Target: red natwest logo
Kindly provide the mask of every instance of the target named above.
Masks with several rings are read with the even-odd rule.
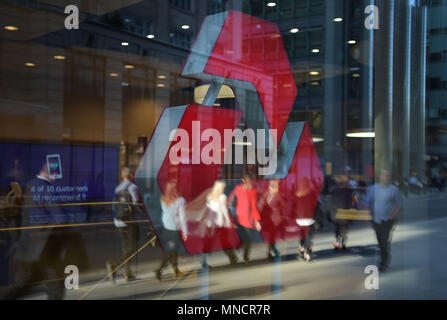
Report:
[[[304,236],[307,231],[306,224],[296,222],[312,220],[323,182],[323,175],[308,125],[302,122],[288,122],[297,94],[296,86],[280,32],[276,24],[235,11],[231,11],[206,17],[181,74],[211,84],[203,103],[167,108],[163,111],[137,172],[136,178],[138,186],[143,195],[146,209],[163,247],[171,250],[192,254],[236,248],[244,241],[241,230],[251,229],[259,231],[259,240],[270,243]],[[234,180],[240,166],[255,166],[254,179],[244,180],[243,196],[247,195],[247,201],[241,198],[240,188],[233,186],[241,180]],[[236,104],[230,107],[216,107],[215,103],[222,86],[229,86],[234,92]],[[227,200],[226,194],[238,203],[227,203],[231,210],[227,213],[220,203]]]

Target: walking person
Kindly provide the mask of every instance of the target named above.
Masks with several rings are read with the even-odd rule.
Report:
[[[183,274],[178,267],[178,252],[182,246],[182,240],[186,242],[188,232],[185,214],[185,199],[178,194],[178,185],[176,180],[170,180],[167,184],[160,200],[162,211],[162,224],[163,228],[161,236],[163,243],[165,254],[162,259],[160,266],[155,271],[157,279],[161,282],[162,271],[169,262],[173,266],[176,278],[181,278]],[[179,233],[181,230],[181,236]]]
[[[64,263],[66,251],[71,239],[65,228],[55,228],[49,227],[36,230],[22,230],[15,244],[12,255],[13,263],[13,269],[11,283],[2,299],[9,300],[19,299],[27,294],[36,283],[44,282],[46,286],[46,292],[49,300],[61,300],[65,297],[64,275],[63,271],[65,267]],[[61,208],[55,205],[55,201],[50,200],[54,197],[54,182],[50,178],[47,163],[44,163],[36,176],[28,183],[26,201],[27,207],[21,220],[21,226],[38,225],[51,225],[63,215]]]
[[[391,184],[391,173],[389,170],[383,169],[380,175],[380,182],[373,185],[368,191],[366,201],[366,205],[370,210],[373,220],[373,225],[379,245],[381,259],[379,265],[379,271],[385,271],[389,266],[391,259],[390,249],[391,241],[391,234],[392,230],[395,225],[397,217],[401,210],[402,206],[402,201],[399,189]]]
[[[297,223],[300,229],[301,238],[299,242],[299,247],[298,258],[304,258],[308,263],[311,259],[312,243],[315,230],[315,221],[314,217],[317,201],[315,193],[313,190],[311,182],[307,177],[302,177],[298,183],[298,187],[293,200],[293,212],[295,215]]]
[[[212,189],[207,196],[207,201],[206,205],[208,214],[207,221],[208,226],[212,230],[211,234],[210,247],[215,249],[218,248],[222,249],[226,247],[230,244],[234,237],[228,231],[235,228],[235,226],[231,220],[227,205],[227,197],[224,193],[226,185],[224,181],[216,181]],[[229,259],[231,265],[236,265],[238,259],[233,249],[223,250]]]
[[[281,239],[283,227],[282,228],[283,220],[281,214],[286,202],[279,192],[279,180],[270,180],[267,192],[261,196],[259,203],[259,209],[261,213],[262,229],[262,236],[265,242],[268,242],[267,258],[270,260],[280,257],[281,254],[277,247],[276,243]]]
[[[336,178],[337,184],[330,192],[330,199],[329,204],[331,215],[331,220],[334,224],[335,236],[335,240],[333,243],[334,248],[337,252],[338,250],[349,251],[347,244],[348,234],[351,221],[349,220],[339,218],[337,214],[340,209],[346,210],[349,209],[356,208],[358,202],[355,197],[353,189],[349,185],[347,176],[341,176]]]
[[[260,221],[261,219],[259,211],[257,207],[257,191],[253,186],[253,182],[251,176],[247,174],[245,174],[242,179],[242,184],[236,186],[232,193],[230,195],[228,201],[230,204],[236,198],[236,214],[237,218],[239,235],[243,243],[244,251],[244,261],[245,265],[248,265],[250,256],[251,244],[253,242],[261,242],[262,238],[259,232],[261,231],[261,226]]]
[[[124,167],[121,172],[122,181],[115,189],[115,193],[118,204],[114,205],[115,216],[114,219],[114,223],[118,230],[120,237],[122,254],[118,260],[113,263],[106,262],[106,264],[108,271],[111,275],[112,282],[115,283],[116,269],[131,255],[137,251],[138,245],[139,232],[138,225],[134,223],[130,223],[128,222],[134,220],[134,217],[139,209],[138,205],[142,202],[138,188],[133,181],[133,173],[129,168]],[[130,263],[129,262],[125,264],[124,278],[126,282],[135,279],[131,269]]]

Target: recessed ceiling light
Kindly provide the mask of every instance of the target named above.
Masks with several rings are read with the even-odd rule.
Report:
[[[136,68],[132,65],[125,65],[124,68],[127,69],[133,69]]]
[[[165,87],[165,84],[157,84],[157,87],[161,87],[159,88]]]
[[[275,7],[276,5],[276,3],[274,2],[271,2],[267,3],[267,6],[270,7]]]
[[[188,25],[183,25],[180,27],[184,30],[187,30],[191,27]]]
[[[155,38],[155,35],[151,34],[148,34],[147,37],[148,39],[152,39]]]
[[[110,73],[110,76],[113,77],[117,77],[120,75],[117,73]]]
[[[293,28],[289,31],[292,33],[296,33],[299,32],[299,29],[297,28]]]
[[[347,132],[346,136],[352,138],[375,138],[375,132],[371,130],[368,130],[361,129],[357,130],[352,130],[354,131]]]
[[[247,142],[243,141],[235,141],[233,144],[233,145],[238,146],[251,146],[253,145],[252,142],[248,141]]]
[[[66,59],[66,57],[61,55],[57,55],[53,57],[54,59],[58,60],[62,60]]]
[[[337,17],[332,20],[335,22],[341,22],[344,20],[340,17]]]
[[[7,26],[4,26],[4,29],[10,31],[17,31],[19,28],[15,26],[10,26],[11,25]]]
[[[165,79],[168,77],[164,75],[159,75],[158,78],[161,79]]]
[[[352,45],[355,44],[356,44],[356,40],[349,40],[348,43]]]
[[[352,74],[352,77],[357,78],[361,77],[360,76],[360,74],[359,73],[356,73]]]
[[[318,53],[321,51],[318,49],[312,49],[312,52],[314,53]]]
[[[28,63],[25,63],[25,66],[31,67],[35,67],[35,64],[30,62],[26,62]]]
[[[317,143],[324,142],[324,138],[318,137],[313,137],[312,139],[314,143]]]
[[[121,45],[123,46],[127,46],[130,44],[127,42],[122,42]]]
[[[309,72],[309,75],[316,76],[320,74],[318,71],[313,71]]]

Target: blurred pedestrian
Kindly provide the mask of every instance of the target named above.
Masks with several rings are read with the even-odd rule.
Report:
[[[114,205],[114,210],[115,214],[114,219],[114,223],[119,232],[121,244],[121,250],[122,254],[118,260],[113,263],[107,262],[106,264],[108,271],[111,275],[112,282],[115,282],[116,269],[120,267],[132,254],[136,253],[138,247],[139,233],[138,225],[132,222],[139,209],[138,205],[142,203],[141,197],[137,186],[133,181],[133,173],[129,168],[124,167],[121,172],[122,181],[115,189],[116,200],[118,203]],[[128,261],[125,265],[124,277],[125,281],[133,280],[135,277],[132,272],[130,263]]]
[[[262,234],[263,240],[269,244],[268,246],[267,257],[269,260],[280,257],[281,253],[277,248],[276,243],[281,239],[283,227],[283,219],[281,215],[285,205],[285,201],[279,191],[279,180],[271,180],[269,183],[268,190],[260,198],[258,207],[261,213]]]
[[[348,220],[340,218],[338,214],[340,209],[341,210],[357,209],[358,201],[355,192],[351,187],[346,176],[342,175],[342,176],[337,177],[337,185],[331,190],[330,195],[330,203],[329,205],[331,213],[331,219],[334,225],[335,236],[335,240],[333,244],[335,250],[339,250],[348,251],[347,242],[349,227],[352,222]]]
[[[228,201],[231,204],[234,199],[236,199],[236,213],[238,225],[238,233],[243,243],[244,251],[244,264],[248,266],[251,247],[251,242],[262,242],[262,238],[259,232],[261,231],[261,226],[260,221],[261,219],[259,211],[257,207],[257,192],[253,185],[253,181],[250,175],[245,174],[242,179],[242,184],[236,186],[232,193],[230,195]]]
[[[373,218],[373,225],[379,245],[381,257],[379,265],[379,270],[384,271],[388,268],[391,260],[390,247],[392,230],[395,225],[397,217],[401,210],[402,204],[401,195],[399,189],[391,184],[391,173],[389,170],[383,169],[380,175],[380,182],[373,185],[368,191],[366,200],[366,204],[370,211]]]
[[[161,281],[162,271],[168,263],[171,263],[176,277],[181,278],[183,274],[178,267],[178,253],[182,245],[182,240],[186,242],[188,232],[185,214],[185,199],[178,194],[178,185],[176,180],[170,180],[166,185],[164,192],[160,200],[162,211],[162,223],[163,227],[161,239],[163,239],[163,247],[165,254],[162,259],[161,264],[155,271],[157,279]],[[180,236],[179,231],[181,231],[181,239]]]
[[[296,193],[293,199],[293,212],[296,218],[296,222],[300,229],[301,238],[299,242],[299,247],[298,256],[304,258],[308,263],[311,259],[312,243],[315,230],[315,219],[314,219],[316,207],[318,199],[316,194],[313,189],[311,181],[306,177],[304,177],[299,180]]]
[[[64,277],[65,266],[64,261],[66,251],[71,239],[69,235],[65,234],[66,229],[49,227],[45,228],[44,225],[51,225],[62,216],[62,209],[55,205],[55,201],[52,200],[55,194],[54,182],[50,178],[46,161],[36,176],[28,183],[26,201],[27,208],[22,219],[22,227],[39,224],[42,228],[34,230],[21,230],[18,241],[14,246],[12,278],[11,283],[3,299],[10,300],[17,299],[27,294],[36,283],[43,282],[46,287],[46,292],[49,300],[62,300],[65,294]]]
[[[233,239],[228,238],[232,236],[225,231],[236,228],[230,217],[227,204],[227,197],[224,193],[226,185],[224,181],[216,181],[212,189],[207,196],[207,201],[206,205],[207,209],[207,224],[212,231],[211,234],[210,247],[214,249],[219,248],[221,249],[227,246],[224,242],[229,242]],[[228,256],[231,265],[236,265],[238,260],[235,252],[231,249],[223,251]]]

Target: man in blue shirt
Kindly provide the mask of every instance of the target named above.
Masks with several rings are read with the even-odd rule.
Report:
[[[381,253],[381,259],[379,267],[379,271],[384,271],[388,268],[390,261],[390,250],[391,232],[397,216],[401,210],[402,204],[401,195],[398,188],[391,184],[391,172],[388,170],[381,170],[380,183],[377,183],[370,188],[367,193],[366,204],[370,211],[373,218],[373,225],[377,238]]]

